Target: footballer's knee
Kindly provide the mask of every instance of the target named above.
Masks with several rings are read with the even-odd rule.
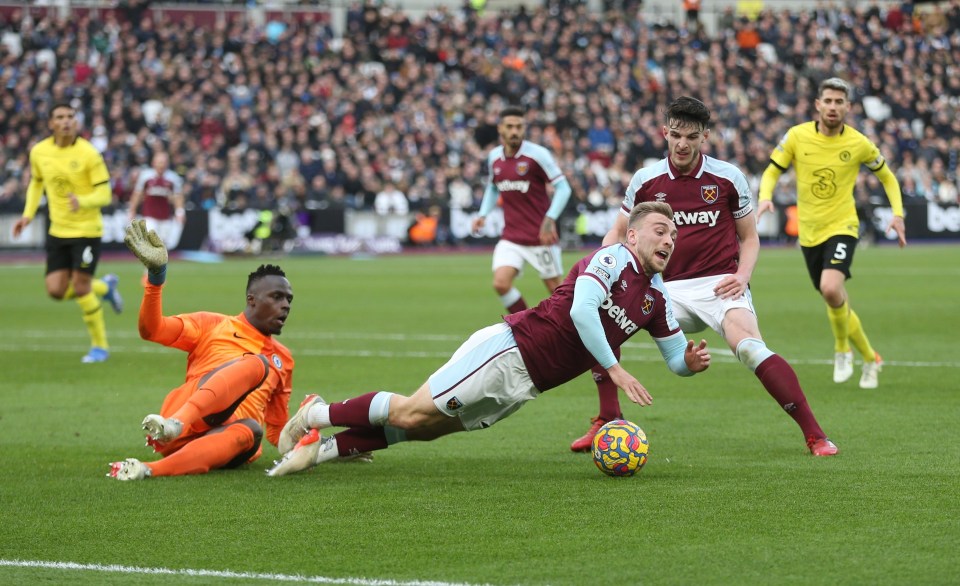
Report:
[[[228,469],[235,468],[247,462],[256,455],[260,447],[263,435],[263,430],[261,425],[255,420],[248,418],[244,418],[232,423],[226,427],[235,428],[241,431],[243,436],[242,443],[238,444],[237,449],[240,450],[235,457],[222,467]]]
[[[389,425],[407,431],[419,429],[432,425],[438,421],[444,420],[447,416],[441,413],[431,401],[427,404],[421,401],[417,401],[415,397],[405,397],[395,396],[391,402],[388,421]]]
[[[735,353],[739,361],[752,371],[756,371],[757,367],[768,358],[774,354],[765,344],[762,340],[755,338],[745,338],[736,345]]]
[[[243,418],[233,423],[232,425],[242,426],[250,431],[252,435],[252,447],[255,448],[259,447],[264,434],[262,426],[256,420],[249,418]]]

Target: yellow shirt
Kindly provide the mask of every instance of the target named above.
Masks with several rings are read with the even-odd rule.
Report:
[[[771,161],[784,170],[793,164],[796,172],[798,199],[799,241],[802,246],[815,246],[836,235],[859,236],[859,220],[856,211],[854,189],[860,166],[865,165],[875,173],[883,168],[885,161],[878,148],[864,135],[846,124],[839,135],[828,137],[818,132],[816,122],[811,121],[792,127],[781,140],[771,155]]]
[[[52,136],[36,144],[30,151],[30,162],[32,178],[23,215],[31,218],[35,216],[42,192],[46,192],[50,216],[49,234],[59,238],[100,237],[103,232],[103,222],[100,208],[110,204],[109,173],[101,155],[87,140],[79,137],[68,147],[58,147]],[[76,212],[71,209],[69,196],[71,192],[77,197],[80,207]]]

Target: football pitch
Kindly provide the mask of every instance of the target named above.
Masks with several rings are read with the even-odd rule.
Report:
[[[650,390],[655,404],[641,409],[621,395],[625,416],[647,431],[651,458],[637,477],[618,480],[601,475],[588,456],[567,449],[597,411],[596,390],[588,374],[545,394],[493,428],[425,443],[405,443],[377,453],[373,463],[326,464],[290,477],[267,478],[263,471],[279,454],[268,444],[261,459],[236,471],[123,483],[105,477],[108,462],[129,457],[151,460],[138,424],[184,376],[186,354],[140,340],[136,329],[142,267],[131,258],[104,261],[98,273],[118,272],[127,307],[122,315],[106,314],[112,354],[107,364],[80,364],[89,343],[75,302],[54,303],[44,295],[40,262],[0,264],[0,334],[4,379],[0,392],[0,584],[261,584],[303,582],[362,585],[825,584],[956,584],[960,571],[960,359],[960,245],[912,245],[904,251],[887,245],[858,250],[848,288],[871,341],[886,361],[877,391],[858,389],[859,361],[854,378],[842,385],[832,383],[832,340],[823,303],[809,284],[798,249],[764,247],[751,287],[767,344],[793,364],[820,423],[842,451],[836,458],[811,458],[799,430],[712,332],[703,333],[715,356],[710,371],[688,379],[671,375],[645,331],[624,348],[624,366]],[[204,310],[235,314],[243,309],[246,275],[262,261],[283,265],[296,298],[281,339],[296,357],[292,410],[308,391],[335,401],[378,389],[410,394],[476,329],[497,322],[503,310],[491,288],[490,254],[416,254],[375,258],[307,257],[228,260],[217,265],[172,261],[164,294],[164,314]],[[518,282],[528,302],[540,301],[545,292],[535,274]],[[566,268],[582,255],[568,253]]]

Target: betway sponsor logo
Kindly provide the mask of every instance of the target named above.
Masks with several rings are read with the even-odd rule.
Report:
[[[960,232],[960,208],[954,207],[942,207],[934,203],[928,203],[927,210],[928,229],[932,232],[938,233],[943,232]]]
[[[495,185],[500,192],[511,191],[517,191],[523,193],[527,193],[530,185],[530,181],[519,181],[503,180],[505,181],[496,182]]]
[[[606,311],[607,315],[628,335],[634,333],[638,327],[636,323],[629,319],[624,309],[617,305],[613,304],[612,298],[609,294],[601,304],[600,311]]]
[[[705,224],[711,227],[715,226],[720,214],[720,209],[713,211],[689,212],[677,211],[674,214],[674,221],[677,226],[700,224]]]

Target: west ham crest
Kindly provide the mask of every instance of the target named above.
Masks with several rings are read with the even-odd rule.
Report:
[[[716,202],[718,197],[718,185],[705,185],[701,187],[701,196],[704,201],[709,204],[712,204]]]
[[[655,304],[655,300],[651,294],[645,294],[644,299],[641,305],[641,310],[644,315],[649,315],[653,310]]]
[[[525,161],[519,161],[516,166],[516,171],[519,176],[523,176],[527,174],[530,168],[529,163]]]

